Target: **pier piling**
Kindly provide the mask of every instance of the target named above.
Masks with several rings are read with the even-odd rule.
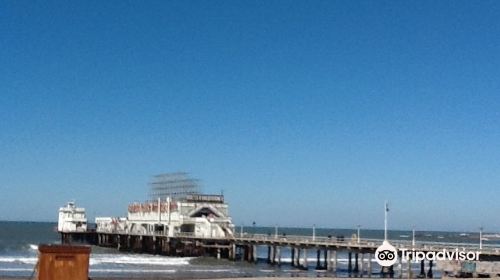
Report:
[[[321,268],[321,259],[320,261],[321,255],[321,250],[319,249],[317,249],[317,255],[316,266],[316,270],[322,269]]]
[[[368,256],[368,277],[371,277],[372,273],[372,253],[369,253]]]
[[[427,277],[429,278],[433,278],[433,272],[432,270],[433,266],[433,262],[431,259],[429,262],[429,269],[427,273]]]
[[[349,251],[348,256],[348,270],[349,276],[352,272],[352,252]]]
[[[359,276],[362,277],[363,277],[364,271],[364,253],[361,253],[360,266]]]
[[[420,271],[419,278],[424,278],[426,277],[425,270],[425,263],[423,259],[420,264]]]
[[[305,247],[303,250],[303,267],[301,267],[305,270],[309,269],[308,268],[307,252],[307,250]]]
[[[357,251],[355,254],[355,261],[354,270],[353,272],[357,274],[359,272],[359,268],[358,261],[359,254]]]

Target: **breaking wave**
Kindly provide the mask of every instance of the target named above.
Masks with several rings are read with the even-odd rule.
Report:
[[[184,258],[156,256],[134,255],[100,254],[91,255],[90,261],[90,265],[111,264],[136,265],[144,265],[167,266],[177,266],[188,265],[191,258]],[[37,261],[37,256],[30,257],[22,256],[0,256],[0,263],[14,263],[34,265]]]
[[[164,256],[151,256],[135,254],[126,255],[108,254],[92,254],[90,260],[90,265],[107,264],[147,265],[168,266],[173,266],[188,265],[191,258],[166,257]]]

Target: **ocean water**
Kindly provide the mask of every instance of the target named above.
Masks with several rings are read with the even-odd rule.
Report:
[[[314,277],[323,275],[327,272],[315,271],[316,259],[316,252],[308,249],[308,262],[310,267],[308,271],[299,270],[290,266],[290,250],[282,249],[282,263],[280,267],[268,265],[265,260],[267,256],[267,247],[258,247],[257,255],[259,259],[258,264],[252,264],[240,261],[219,260],[209,257],[187,258],[161,256],[120,252],[114,249],[97,247],[93,246],[90,261],[90,276],[158,278],[157,277],[176,279],[243,277],[256,276],[309,276]],[[0,222],[0,276],[30,276],[33,272],[37,259],[39,244],[56,244],[60,242],[55,223],[15,222]],[[477,233],[462,234],[454,232],[418,232],[416,236],[419,241],[434,242],[448,242],[474,244],[478,242],[479,237]],[[316,229],[316,236],[336,236],[343,235],[348,240],[356,230],[340,229]],[[347,252],[340,252],[338,265],[337,276],[342,277],[348,277],[347,268]],[[279,228],[279,234],[294,235],[311,235],[313,230],[304,228]],[[390,231],[389,235],[390,239],[411,240],[411,232],[401,231]],[[274,228],[258,227],[243,228],[248,233],[274,234]],[[383,230],[363,230],[361,234],[363,238],[383,238]],[[373,260],[373,271],[375,275],[381,270]],[[485,244],[500,244],[500,240],[486,240]],[[419,266],[414,264],[413,271],[418,272]],[[440,277],[437,270],[435,276]]]

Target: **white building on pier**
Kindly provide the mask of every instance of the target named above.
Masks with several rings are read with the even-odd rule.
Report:
[[[228,210],[228,206],[224,201],[224,195],[203,195],[198,193],[196,182],[188,177],[186,173],[172,173],[155,176],[151,186],[150,201],[143,203],[135,203],[128,205],[127,218],[120,218],[100,217],[96,218],[96,232],[118,232],[147,235],[152,234],[172,237],[177,236],[190,236],[218,238],[232,236],[234,229]]]
[[[84,208],[80,208],[76,206],[74,202],[68,202],[66,206],[59,208],[58,227],[58,232],[87,232],[87,220]]]

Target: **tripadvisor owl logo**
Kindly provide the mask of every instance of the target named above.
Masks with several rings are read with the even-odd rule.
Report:
[[[375,258],[378,264],[386,267],[394,265],[397,261],[398,258],[397,249],[393,246],[387,241],[383,241],[382,245],[378,247],[375,253]]]

